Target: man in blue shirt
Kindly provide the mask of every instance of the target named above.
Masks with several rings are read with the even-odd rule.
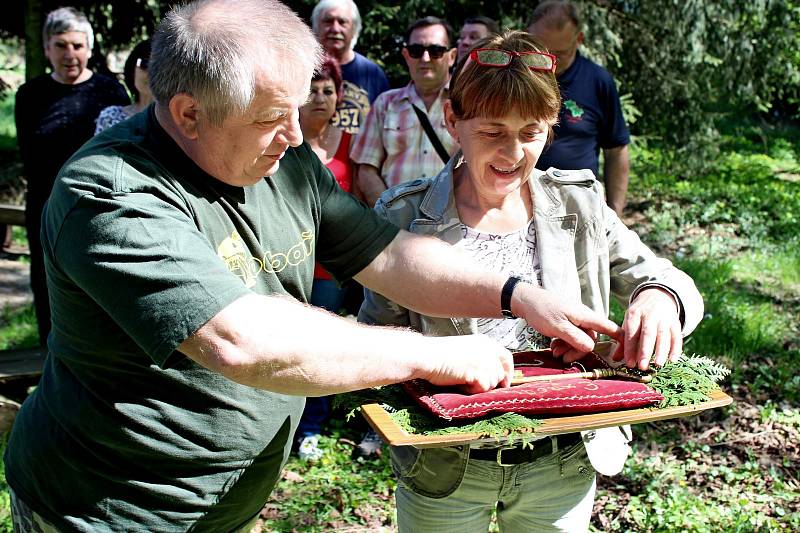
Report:
[[[361,17],[356,4],[351,0],[320,0],[313,10],[311,17],[313,31],[326,53],[339,62],[342,71],[343,85],[343,97],[333,118],[333,124],[354,135],[358,133],[373,101],[383,92],[389,89],[389,82],[382,68],[354,50],[361,28]]]
[[[619,97],[613,78],[604,68],[580,55],[578,49],[584,38],[577,9],[573,3],[567,1],[551,0],[540,3],[532,14],[527,30],[557,57],[557,78],[563,102],[558,124],[554,128],[554,140],[539,159],[536,167],[545,170],[550,167],[565,169],[591,169],[598,177],[599,151],[603,150],[604,162],[602,178],[605,184],[607,202],[620,216],[625,206],[629,177],[629,133],[623,117]]]

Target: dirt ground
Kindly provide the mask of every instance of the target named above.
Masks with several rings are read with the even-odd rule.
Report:
[[[29,280],[29,264],[24,259],[27,255],[27,249],[13,248],[9,251],[0,251],[0,308],[9,307],[15,308],[26,304],[32,301],[32,295]]]

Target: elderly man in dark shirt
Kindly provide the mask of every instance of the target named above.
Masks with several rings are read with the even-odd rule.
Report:
[[[93,72],[87,68],[94,39],[92,28],[84,15],[72,8],[60,8],[48,14],[43,31],[46,54],[53,72],[35,78],[22,85],[16,94],[15,115],[18,142],[27,181],[26,208],[26,225],[31,257],[31,286],[33,290],[40,342],[44,347],[50,328],[50,313],[40,237],[40,221],[43,209],[59,169],[94,132],[96,118],[101,110],[110,105],[128,105],[130,100],[124,88],[115,80]]]

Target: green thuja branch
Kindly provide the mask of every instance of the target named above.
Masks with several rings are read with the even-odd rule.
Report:
[[[718,383],[724,379],[731,371],[725,366],[706,357],[693,355],[683,357],[676,362],[668,363],[654,372],[652,381],[648,384],[665,397],[659,406],[660,408],[695,404],[708,400],[708,393],[719,388]]]
[[[513,434],[520,434],[524,443],[526,434],[532,433],[532,430],[541,425],[543,421],[514,413],[505,413],[476,420],[460,421],[449,421],[433,416],[411,399],[399,385],[393,385],[373,389],[369,389],[338,395],[334,400],[334,408],[341,408],[346,411],[348,419],[355,415],[362,405],[369,403],[378,403],[388,412],[391,419],[406,432],[419,435],[445,435],[463,433],[476,433],[497,439]]]

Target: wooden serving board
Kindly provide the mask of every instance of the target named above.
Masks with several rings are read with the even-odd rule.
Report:
[[[566,416],[543,419],[543,424],[530,432],[534,438],[621,425],[629,425],[694,415],[704,410],[726,406],[732,403],[732,398],[720,389],[709,393],[710,400],[694,405],[662,408],[643,408],[582,415]],[[373,428],[387,444],[399,446],[409,445],[419,448],[443,447],[476,442],[493,442],[497,439],[478,433],[466,433],[430,436],[411,434],[405,431],[392,420],[387,412],[378,404],[367,404],[362,406],[362,413]],[[514,435],[509,441],[521,439],[520,435]]]

